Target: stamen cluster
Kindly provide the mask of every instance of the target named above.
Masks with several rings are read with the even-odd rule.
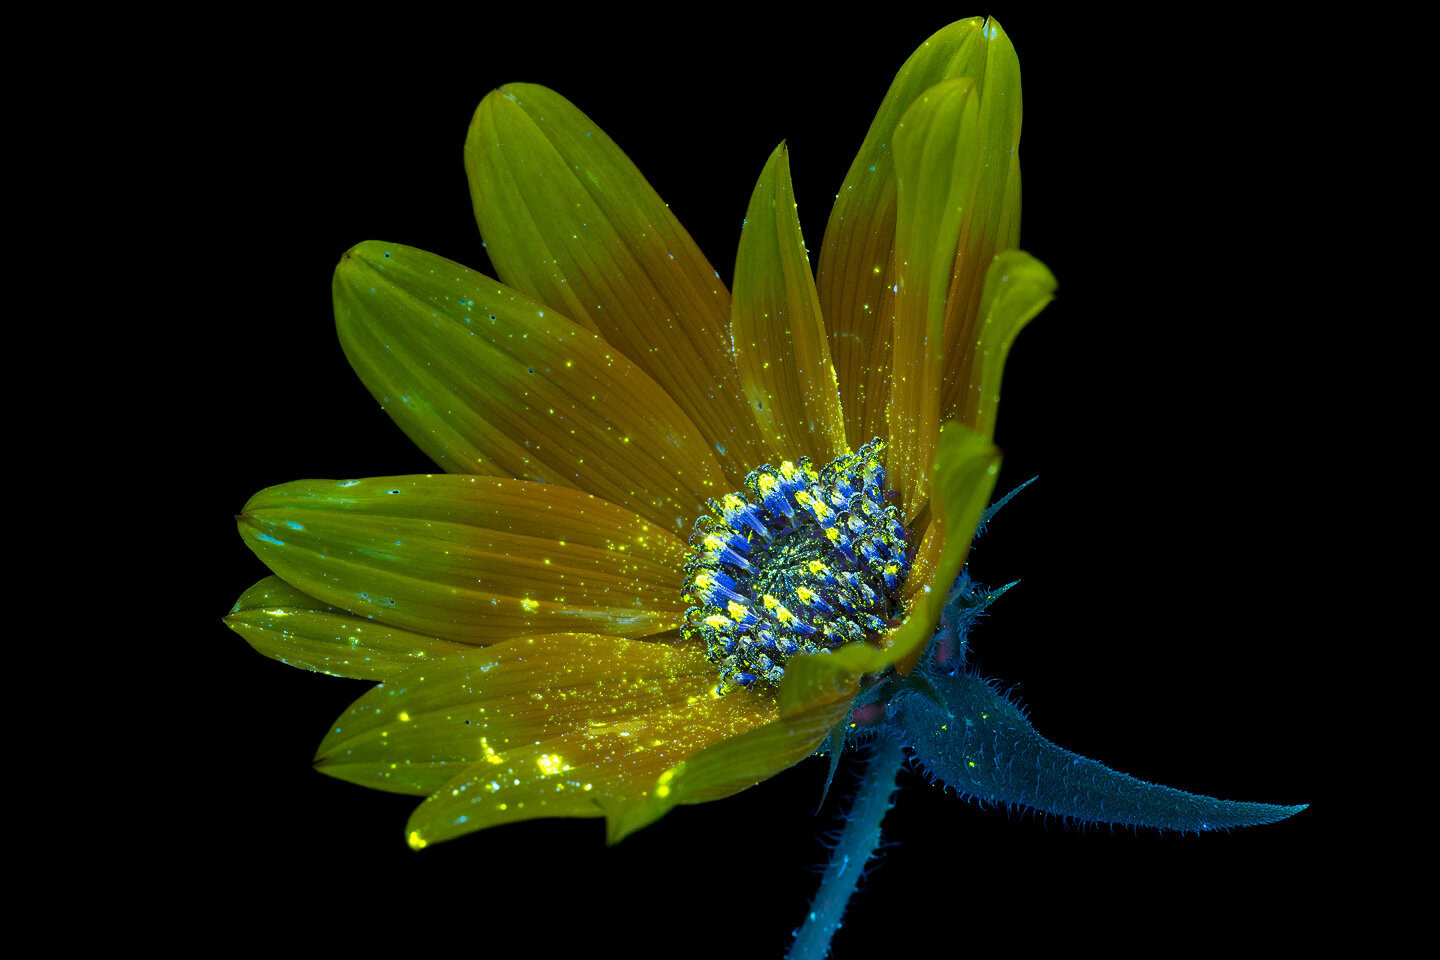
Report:
[[[681,631],[685,639],[703,639],[709,659],[721,668],[721,691],[781,682],[786,660],[800,653],[825,653],[849,642],[870,639],[889,627],[901,608],[899,592],[908,571],[907,534],[895,506],[885,506],[884,442],[877,437],[857,452],[838,458],[817,471],[808,458],[760,467],[746,478],[746,491],[706,502],[711,514],[698,518],[691,539],[683,598],[691,604]]]

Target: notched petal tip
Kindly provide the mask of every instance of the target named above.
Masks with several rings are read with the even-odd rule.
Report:
[[[393,258],[391,251],[410,249],[392,242],[372,239],[356,243],[342,253],[336,264],[335,277],[355,278],[363,273],[383,270],[385,263]]]
[[[343,279],[348,280],[358,277],[368,264],[367,262],[371,249],[381,245],[379,241],[367,240],[353,246],[342,253],[336,264],[333,274],[333,284],[339,284]]]

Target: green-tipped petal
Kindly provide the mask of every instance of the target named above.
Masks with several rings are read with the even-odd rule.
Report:
[[[459,642],[478,643],[547,632],[588,630],[621,636],[649,636],[675,628],[684,615],[679,593],[686,547],[682,541],[621,507],[569,488],[489,477],[430,475],[343,481],[307,479],[269,488],[251,497],[238,521],[242,537],[266,565],[290,584],[319,599],[391,626]]]
[[[906,620],[892,633],[889,645],[882,648],[860,643],[850,644],[829,654],[800,655],[788,662],[780,690],[781,716],[795,716],[825,703],[847,703],[857,694],[862,676],[873,675],[893,664],[903,672],[909,669],[935,633],[950,588],[963,567],[977,524],[992,492],[1000,462],[999,454],[988,442],[953,422],[942,431],[933,473],[935,480],[929,526],[918,550],[907,583],[909,606]]]
[[[894,136],[898,205],[895,247],[897,267],[891,389],[888,418],[887,470],[901,496],[906,520],[914,520],[930,497],[929,467],[934,462],[939,429],[942,382],[947,358],[943,350],[946,298],[959,237],[970,208],[981,164],[979,145],[979,97],[973,79],[945,80],[921,95],[901,119]]]
[[[993,438],[1003,370],[1012,342],[1019,331],[1053,299],[1056,281],[1047,266],[1024,251],[1010,250],[995,256],[986,278],[977,336],[978,345],[968,353],[969,371],[967,380],[972,386],[961,398],[962,404],[955,414],[961,422],[969,425],[987,440]]]
[[[355,615],[303,593],[273,575],[262,580],[241,595],[225,622],[260,653],[295,667],[337,676],[378,680],[391,679],[412,666],[467,649],[463,644],[402,630]]]
[[[337,330],[348,358],[373,395],[411,438],[448,472],[510,476],[579,488],[624,506],[675,531],[688,528],[704,499],[726,481],[704,436],[659,385],[599,337],[551,309],[483,275],[434,254],[396,244],[365,242],[348,251],[337,267],[333,287]]]
[[[540,85],[512,84],[488,94],[476,110],[466,142],[465,161],[477,221],[498,274],[507,283],[598,332],[664,388],[697,425],[737,489],[747,472],[762,460],[759,429],[744,400],[729,347],[729,294],[713,268],[640,172],[605,132],[562,96]]]
[[[734,795],[778,773],[811,755],[850,708],[848,701],[821,704],[798,714],[785,716],[743,734],[714,743],[660,774],[646,795],[632,802],[607,805],[607,841],[613,844],[659,819],[676,805],[704,803]]]
[[[856,447],[877,435],[884,435],[890,366],[888,347],[892,318],[891,289],[895,282],[893,248],[897,210],[892,146],[895,129],[905,111],[929,88],[947,79],[984,76],[991,43],[1010,44],[993,20],[976,17],[949,24],[927,39],[903,64],[885,96],[840,189],[828,221],[819,260],[817,286],[839,379],[850,444]],[[1018,202],[1018,177],[1014,193]]]
[[[732,306],[732,329],[736,358],[747,395],[775,458],[792,460],[804,454],[822,465],[848,452],[843,414],[818,300],[796,210],[786,145],[782,143],[771,155],[752,194],[738,250]]]

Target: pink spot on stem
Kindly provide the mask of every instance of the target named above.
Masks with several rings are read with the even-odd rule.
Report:
[[[947,630],[937,643],[935,651],[935,661],[937,665],[942,665],[946,663],[955,656],[955,644],[950,632]]]
[[[853,722],[862,726],[872,725],[882,719],[885,711],[885,703],[873,703],[855,709],[852,716]]]

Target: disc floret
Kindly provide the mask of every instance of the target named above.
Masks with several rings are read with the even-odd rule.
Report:
[[[782,462],[778,468],[765,464],[747,476],[744,491],[706,502],[710,513],[697,519],[691,539],[683,597],[689,604],[681,636],[704,641],[708,658],[721,669],[721,691],[780,683],[787,659],[802,653],[825,653],[846,643],[875,639],[901,612],[900,588],[908,571],[907,532],[894,505],[886,505],[884,442],[877,437],[854,453],[840,457],[817,471],[808,458]]]

